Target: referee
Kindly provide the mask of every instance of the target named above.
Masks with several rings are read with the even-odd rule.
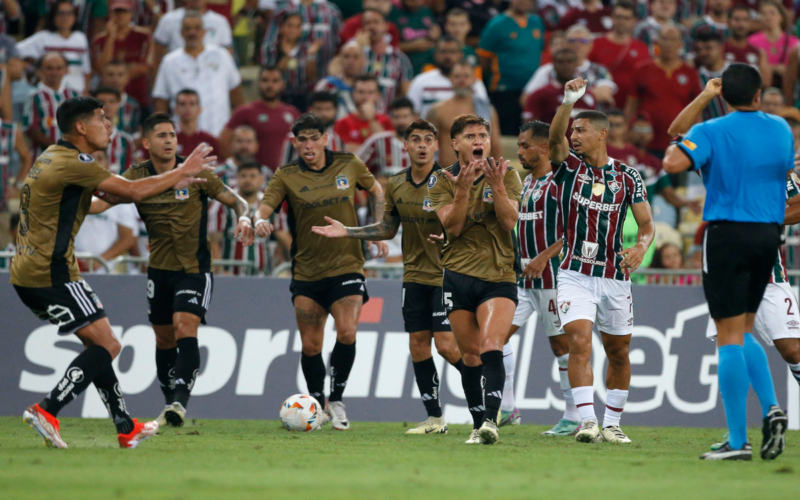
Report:
[[[765,352],[758,342],[745,342],[745,336],[753,330],[755,315],[763,296],[780,243],[781,224],[784,219],[786,198],[785,189],[787,173],[793,166],[794,149],[791,129],[785,120],[759,111],[762,81],[758,70],[746,64],[731,64],[722,75],[722,96],[734,112],[692,127],[685,138],[668,149],[662,166],[669,174],[689,170],[700,170],[707,192],[703,219],[708,222],[703,245],[703,286],[710,314],[716,324],[719,357],[718,378],[729,430],[729,441],[717,450],[700,456],[706,460],[752,460],[752,448],[747,442],[746,423],[746,399],[751,384],[762,402],[764,420],[761,459],[775,459],[783,450],[787,418],[778,405]]]

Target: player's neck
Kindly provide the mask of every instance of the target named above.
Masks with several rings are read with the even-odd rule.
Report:
[[[608,164],[609,160],[605,146],[601,147],[603,148],[598,148],[598,150],[593,152],[584,154],[583,157],[584,162],[592,166],[592,167],[601,168]]]
[[[623,139],[618,141],[610,141],[609,140],[608,145],[615,148],[620,149],[624,148],[626,144]]]
[[[243,194],[240,190],[238,194],[248,203],[248,205],[252,206],[258,203],[259,199],[258,198],[258,191],[255,191],[248,195]]]
[[[412,164],[411,175],[412,179],[415,184],[419,184],[425,180],[428,176],[432,170],[434,165],[434,161],[433,160],[428,163],[424,164]]]
[[[707,66],[706,70],[713,72],[717,72],[723,69],[725,62],[725,61],[721,59],[721,60]]]
[[[114,38],[121,40],[125,39],[127,37],[131,30],[130,26],[126,25],[117,28],[116,37]]]
[[[281,102],[279,97],[268,99],[263,97],[262,96],[261,101],[266,107],[271,108],[273,109],[278,107],[281,103]]]
[[[681,66],[683,62],[679,56],[675,56],[666,54],[661,54],[661,56],[656,60],[658,65],[665,69],[675,69]]]
[[[197,121],[191,122],[184,122],[182,119],[179,123],[179,128],[181,133],[185,135],[190,136],[195,134],[197,130]]]
[[[176,166],[177,162],[177,157],[174,157],[170,160],[162,160],[156,157],[151,155],[150,159],[153,166],[157,174],[162,174],[166,172],[170,171]]]
[[[548,174],[551,170],[551,168],[548,161],[540,159],[539,163],[531,169],[531,173],[534,179],[538,179],[543,177]]]
[[[192,47],[184,47],[184,51],[193,58],[197,58],[204,50],[204,46],[203,44],[199,44],[199,45]]]
[[[718,12],[710,12],[709,15],[714,22],[721,24],[727,24],[729,16],[727,11],[722,11]]]
[[[63,140],[70,143],[78,149],[82,153],[88,154],[92,154],[97,151],[97,149],[89,145],[85,138],[79,135],[69,134],[63,134]]]
[[[736,36],[732,34],[727,40],[727,43],[736,48],[745,48],[747,45],[747,37],[745,36],[741,38],[734,37]]]

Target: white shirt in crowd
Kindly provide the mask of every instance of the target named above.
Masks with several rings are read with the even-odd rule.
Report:
[[[184,40],[180,33],[182,21],[185,14],[185,8],[178,8],[163,15],[159,21],[153,35],[154,42],[168,47],[169,52],[184,47]],[[204,38],[204,44],[208,46],[213,44],[225,47],[233,46],[232,33],[229,21],[222,15],[208,9],[203,16],[203,23],[206,34]]]
[[[88,40],[83,32],[73,31],[68,38],[63,38],[59,33],[44,30],[36,33],[18,43],[16,47],[19,53],[19,57],[23,59],[30,58],[37,60],[49,52],[57,52],[63,55],[68,63],[68,73],[64,80],[67,85],[81,94],[85,91],[85,75],[91,73],[91,69]]]
[[[133,235],[138,236],[139,232],[138,212],[133,204],[119,204],[100,214],[86,216],[84,222],[75,238],[75,251],[88,253],[99,256],[106,252],[119,238],[118,225],[129,228],[133,231]],[[105,272],[101,270],[97,272]]]
[[[524,94],[529,95],[551,83],[556,82],[555,71],[552,63],[546,63],[538,68],[533,75],[524,88]],[[589,85],[592,88],[603,86],[609,86],[615,94],[618,90],[618,86],[611,79],[597,78],[590,78]],[[575,75],[589,75],[589,72],[593,69],[591,61],[586,60],[576,68]],[[599,65],[595,65],[594,68],[601,67]]]
[[[170,101],[170,107],[174,110],[176,94],[183,89],[194,89],[198,94],[202,111],[197,122],[200,129],[216,137],[218,136],[230,118],[230,92],[241,84],[241,77],[232,57],[226,49],[216,45],[207,45],[197,58],[193,58],[182,48],[171,52],[164,57],[158,71],[152,93],[152,97]]]
[[[452,98],[454,95],[452,88],[452,82],[437,68],[417,75],[411,82],[408,90],[406,96],[414,105],[416,111],[420,117],[425,117],[430,108],[438,102]],[[488,101],[488,94],[485,86],[483,82],[477,79],[472,87],[473,95],[477,98],[481,98]]]

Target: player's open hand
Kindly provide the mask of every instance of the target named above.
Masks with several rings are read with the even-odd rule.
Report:
[[[444,234],[436,235],[432,234],[431,233],[427,239],[428,243],[430,243],[436,245],[442,245],[444,242]]]
[[[469,163],[468,165],[461,168],[457,176],[453,176],[452,173],[447,170],[443,170],[444,174],[456,185],[456,188],[468,191],[470,190],[475,179],[475,171],[482,160],[480,161],[474,161]]]
[[[540,255],[535,258],[531,259],[527,266],[523,269],[522,276],[525,279],[537,279],[542,277],[543,272],[547,265],[548,260],[541,255]]]
[[[618,255],[622,255],[623,259],[620,263],[620,268],[628,272],[629,273],[635,271],[641,265],[645,252],[645,250],[638,244],[618,253]]]
[[[234,238],[238,239],[242,244],[243,246],[247,247],[253,244],[255,239],[255,234],[250,220],[240,219],[235,229]]]
[[[499,186],[503,185],[505,176],[511,161],[505,160],[501,157],[497,162],[494,158],[490,158],[483,160],[482,167],[486,180],[491,187]]]
[[[722,82],[721,78],[714,78],[709,80],[706,85],[704,91],[707,94],[715,97],[721,95],[722,89]]]
[[[387,257],[389,252],[387,244],[383,241],[371,241],[370,243],[376,247],[376,249],[372,254],[377,258],[383,258]]]
[[[268,219],[260,219],[256,221],[254,229],[255,234],[257,237],[264,238],[269,237],[274,230],[274,226],[270,223]]]
[[[202,172],[203,171],[214,171],[213,165],[216,160],[216,156],[209,156],[213,149],[212,147],[205,143],[200,143],[184,161],[182,164],[178,165],[178,169],[182,172],[185,177],[193,177]]]
[[[341,222],[326,216],[324,220],[331,225],[325,226],[313,226],[311,231],[317,234],[332,238],[340,238],[348,236],[346,227]]]
[[[193,184],[199,184],[206,183],[207,179],[199,177],[184,177],[177,183],[173,187],[173,189],[178,190],[184,189],[188,187]]]

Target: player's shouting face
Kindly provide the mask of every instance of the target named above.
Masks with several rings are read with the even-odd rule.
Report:
[[[325,162],[325,148],[328,138],[327,133],[322,133],[318,130],[314,129],[309,129],[305,130],[301,130],[292,140],[295,148],[303,159],[307,165],[316,165]]]
[[[411,131],[408,138],[404,144],[411,160],[412,164],[417,165],[423,165],[429,163],[438,149],[438,141],[433,131],[417,129]]]
[[[608,132],[607,128],[602,127],[586,118],[575,119],[572,126],[572,133],[570,137],[572,148],[579,156],[591,155],[600,149],[605,147]]]
[[[491,149],[491,142],[489,130],[483,125],[474,124],[466,126],[463,131],[458,134],[452,140],[452,144],[460,160],[464,164],[474,161],[478,161],[486,159]]]

